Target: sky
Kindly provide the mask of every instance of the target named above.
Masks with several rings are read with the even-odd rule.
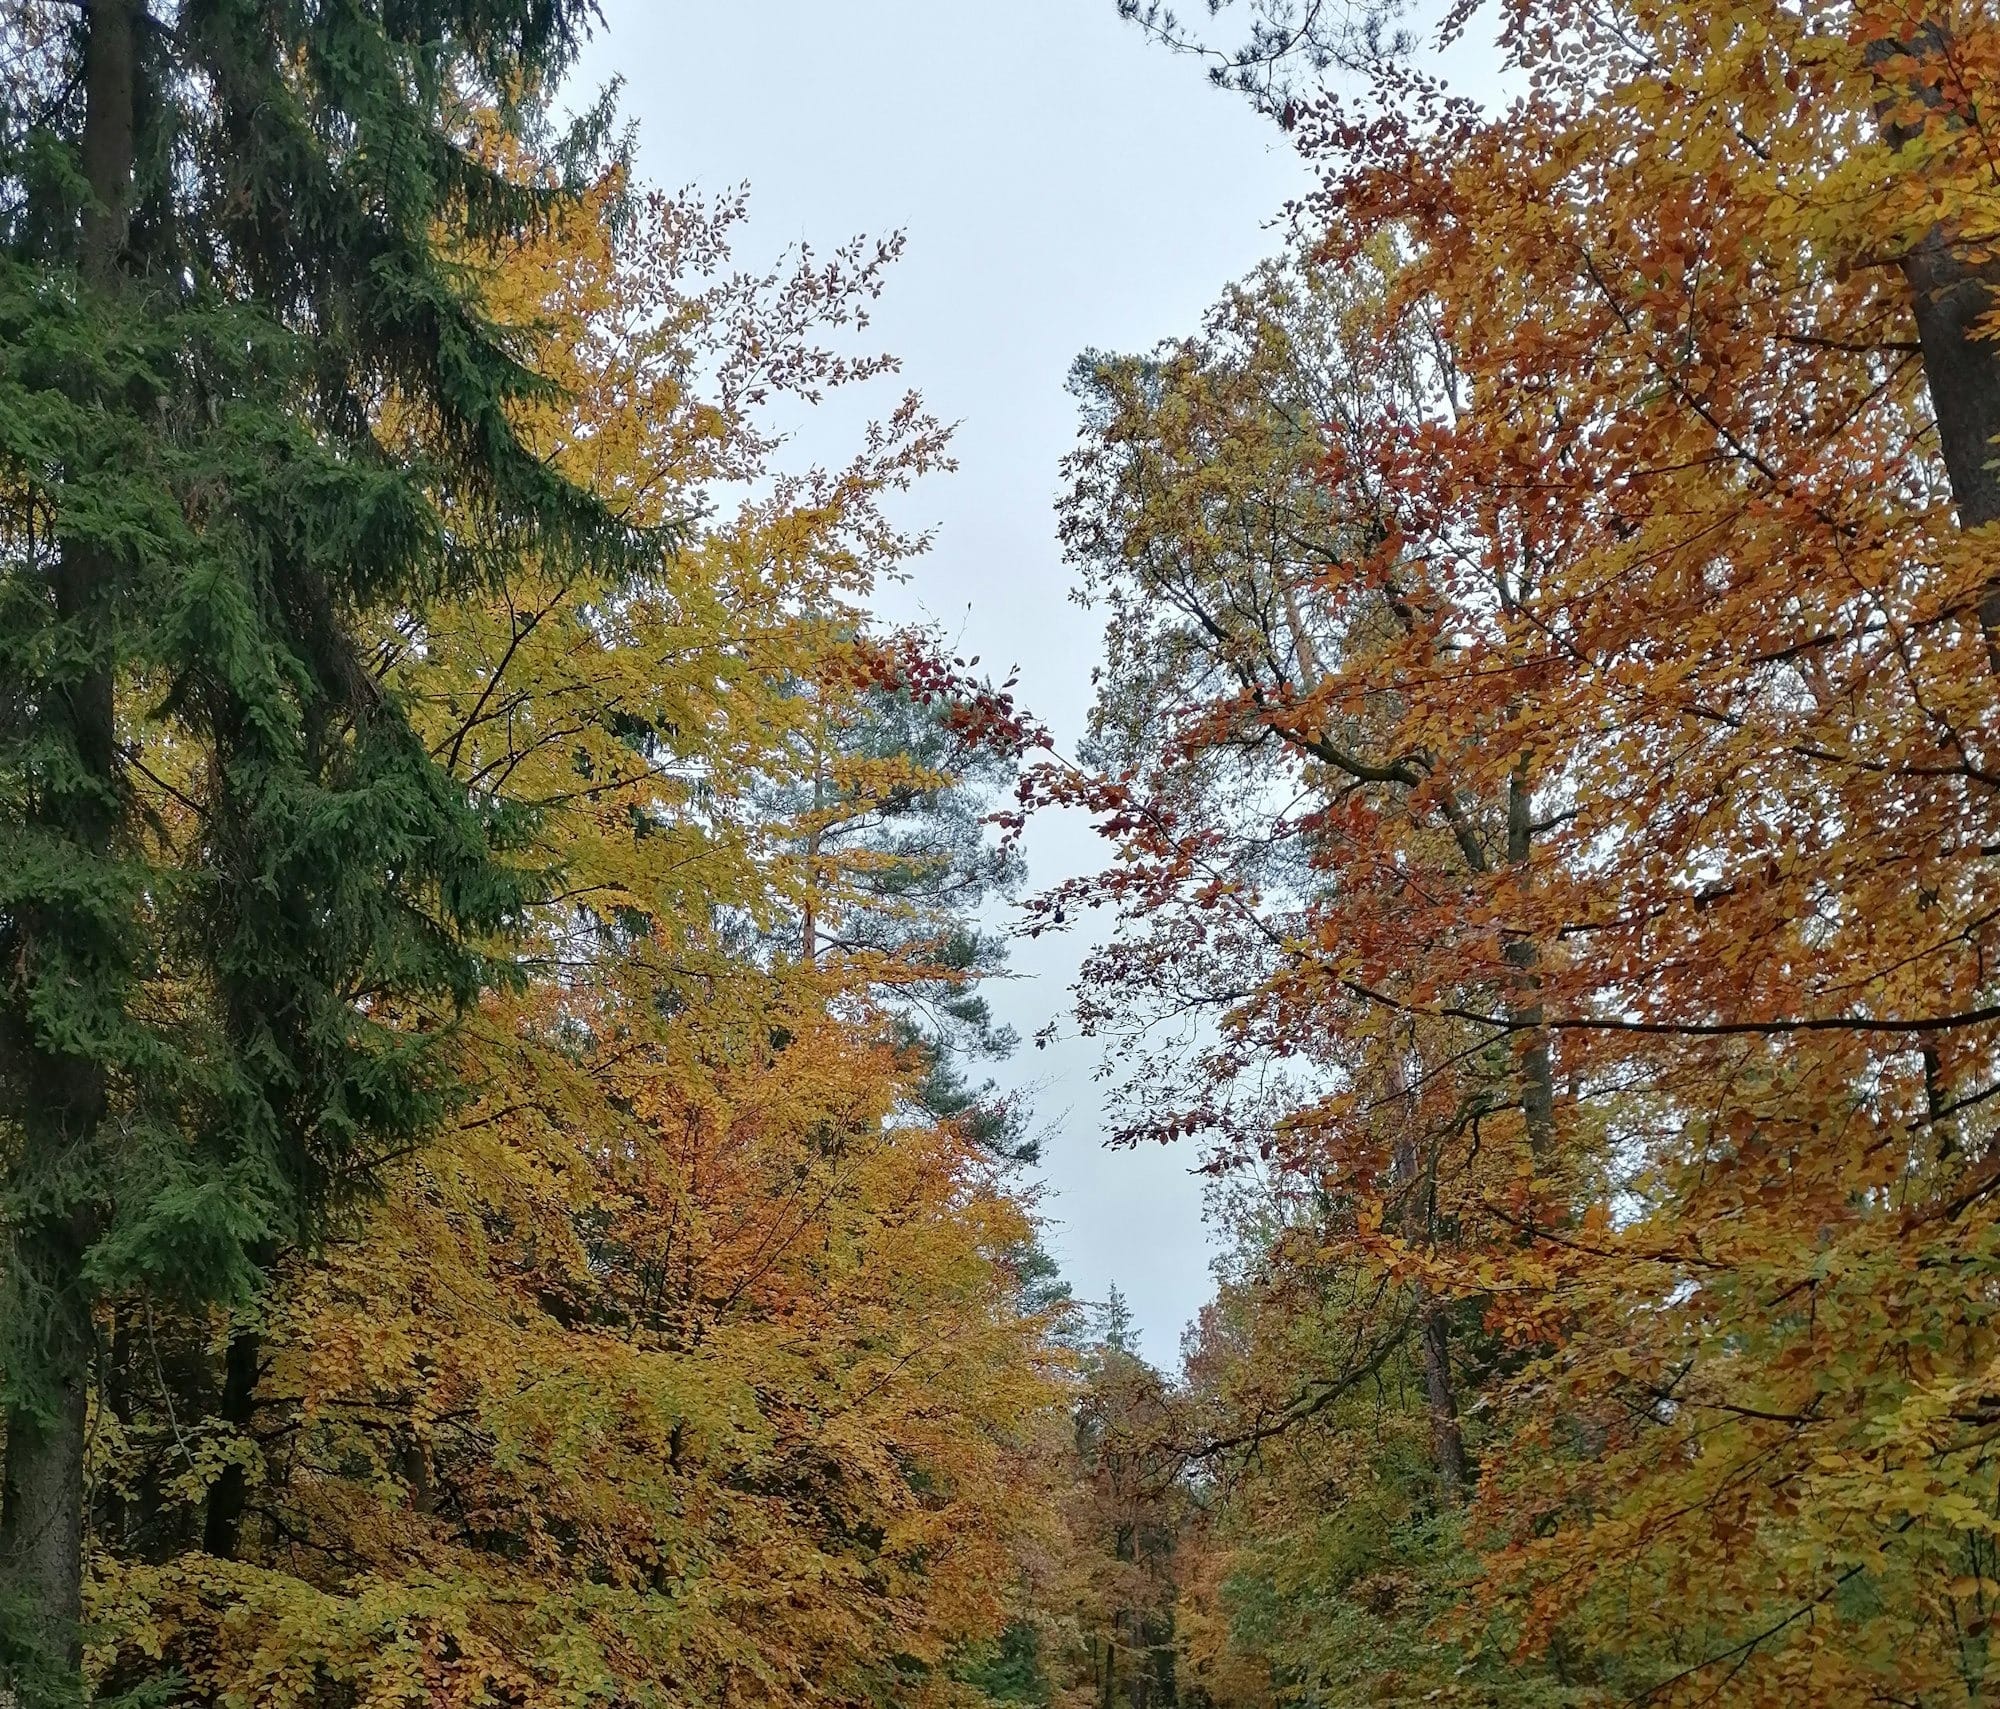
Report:
[[[1152,46],[1100,0],[602,0],[605,22],[577,74],[583,88],[623,77],[623,110],[638,123],[640,174],[662,187],[721,191],[747,181],[753,199],[744,259],[760,261],[801,240],[823,251],[856,234],[906,233],[907,245],[870,332],[939,415],[956,423],[958,471],[919,490],[905,519],[936,525],[938,543],[911,580],[878,602],[888,617],[927,616],[998,675],[1018,664],[1021,700],[1072,753],[1087,711],[1100,620],[1071,604],[1053,516],[1060,458],[1075,440],[1076,414],[1064,377],[1083,350],[1135,351],[1192,328],[1223,286],[1282,245],[1279,213],[1311,180],[1275,128],[1206,83],[1197,65]],[[1151,1360],[1175,1364],[1183,1328],[1211,1292],[1200,1180],[1185,1149],[1113,1152],[1104,1148],[1097,1047],[1065,1024],[1051,1049],[1024,1049],[997,1073],[1003,1084],[1032,1084],[1044,1147],[1046,1239],[1080,1300],[1103,1301],[1114,1284],[1125,1295]],[[997,1013],[1027,1039],[1066,1015],[1083,940],[1071,937],[1016,943],[1010,978],[989,992]],[[1084,823],[1046,819],[1032,826],[1026,852],[1035,886],[1097,867],[1102,846]]]

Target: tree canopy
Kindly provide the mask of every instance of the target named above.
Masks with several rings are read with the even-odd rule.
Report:
[[[2000,1685],[1997,867],[2000,850],[2000,257],[2000,22],[1977,0],[1754,6],[1659,0],[1460,0],[1439,16],[1318,0],[1117,9],[1282,127],[1320,175],[1277,254],[1157,348],[1081,354],[1056,537],[1105,641],[1087,731],[1069,756],[977,659],[873,606],[930,548],[906,495],[952,465],[951,434],[864,337],[901,239],[738,259],[748,200],[649,185],[615,103],[560,94],[595,8],[562,0],[19,0],[0,34],[0,1706],[1201,1708],[1778,1709],[1804,1704],[1975,1709]],[[1033,934],[1096,920],[1075,1003],[1117,1089],[1111,1144],[1178,1143],[1209,1178],[1216,1291],[1172,1362],[1155,1362],[1123,1297],[1076,1302],[1043,1247],[1030,1102],[987,1079],[1017,1041],[989,1004],[1016,905]],[[1423,32],[1496,31],[1512,94],[1481,106],[1425,70]],[[1089,813],[1104,865],[1029,894],[1027,816]],[[865,420],[831,463],[802,455],[796,426],[836,392]]]
[[[1111,611],[1091,770],[1045,769],[1037,790],[1099,811],[1119,860],[1045,904],[1111,906],[1122,927],[1088,968],[1083,1016],[1135,1054],[1129,1138],[1200,1136],[1220,1173],[1261,1172],[1264,1210],[1190,1365],[1188,1453],[1224,1484],[1221,1579],[1194,1593],[1221,1623],[1214,1678],[1250,1663],[1276,1701],[1503,1701],[1540,1691],[1591,1703],[1979,1702],[1991,1688],[1991,1192],[1990,790],[1982,778],[1993,716],[1991,175],[1984,152],[1995,27],[1981,8],[1600,6],[1523,0],[1498,18],[1521,95],[1492,113],[1385,59],[1362,95],[1289,95],[1285,117],[1326,174],[1293,258],[1229,295],[1200,332],[1143,359],[1089,358],[1078,372],[1087,415],[1063,518],[1085,595]],[[1213,1017],[1195,1052],[1149,1046],[1164,1016]]]

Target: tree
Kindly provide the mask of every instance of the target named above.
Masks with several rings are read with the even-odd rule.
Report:
[[[1074,1482],[1064,1516],[1075,1564],[1077,1626],[1065,1672],[1072,1685],[1062,1700],[1108,1709],[1169,1709],[1179,1701],[1175,1625],[1179,1559],[1189,1517],[1168,1422],[1172,1386],[1138,1354],[1129,1307],[1114,1286],[1084,1351],[1081,1391],[1073,1415],[1070,1451]]]
[[[631,527],[528,450],[509,413],[544,387],[482,307],[448,251],[514,235],[546,219],[562,187],[495,169],[478,144],[471,103],[505,113],[563,65],[587,14],[582,5],[456,0],[391,10],[191,4],[166,15],[133,0],[10,11],[5,254],[5,650],[0,662],[4,997],[7,1454],[0,1554],[17,1691],[62,1699],[76,1680],[85,1426],[98,1299],[246,1298],[280,1249],[307,1238],[438,1116],[446,1097],[434,1041],[489,977],[483,940],[517,912],[523,889],[492,857],[509,830],[495,801],[454,787],[368,670],[360,645],[370,614],[474,584],[525,553],[607,563],[634,550]],[[134,757],[142,744],[170,757],[163,774]],[[397,1006],[430,1012],[423,1025],[391,1024]]]
[[[111,1639],[99,1659],[107,1685],[132,1686],[170,1663],[200,1694],[269,1700],[339,1691],[473,1704],[503,1693],[527,1705],[669,1698],[848,1705],[941,1689],[960,1648],[1001,1628],[1015,1539],[1034,1518],[1024,1446],[1051,1394],[1040,1364],[1041,1323],[1019,1313],[1007,1257],[1027,1229],[982,1160],[949,1131],[893,1121],[900,1066],[894,1045],[821,1012],[810,997],[712,1015],[692,1006],[667,1027],[548,998],[492,1017],[515,1066],[405,1175],[362,1237],[288,1278],[266,1313],[263,1372],[245,1433],[205,1432],[201,1455],[246,1455],[253,1475],[236,1554],[130,1552],[108,1562],[93,1605]],[[170,1427],[156,1420],[157,1453],[177,1454]]]
[[[1978,1284],[1990,1251],[1992,737],[1989,278],[1993,188],[1984,162],[1996,34],[1983,9],[1885,4],[1814,10],[1535,4],[1506,10],[1502,42],[1526,93],[1492,116],[1386,65],[1362,109],[1329,97],[1292,116],[1328,169],[1312,266],[1331,280],[1380,273],[1345,335],[1368,400],[1361,417],[1310,415],[1318,491],[1336,524],[1280,557],[1316,659],[1304,662],[1279,576],[1215,528],[1266,515],[1260,461],[1218,469],[1222,496],[1200,509],[1195,458],[1167,459],[1168,481],[1119,483],[1218,414],[1192,380],[1135,430],[1143,461],[1106,433],[1081,510],[1135,550],[1103,572],[1124,587],[1183,572],[1237,603],[1174,613],[1212,674],[1165,708],[1137,768],[1049,787],[1100,806],[1124,859],[1094,892],[1126,909],[1133,935],[1100,964],[1093,1014],[1127,1014],[1114,982],[1159,958],[1222,1023],[1167,1127],[1244,1139],[1348,1207],[1326,1244],[1481,1325],[1497,1343],[1470,1527],[1483,1567],[1457,1633],[1545,1662],[1585,1698],[1718,1703],[1977,1701],[1988,1691],[1990,1318]],[[1259,741],[1287,756],[1276,780],[1227,800],[1202,781]],[[1423,1181],[1428,1238],[1410,1240],[1410,1182]],[[1417,1136],[1414,1173],[1398,1163],[1397,1129]]]
[[[766,274],[731,270],[728,241],[744,207],[645,193],[616,164],[545,231],[476,256],[490,312],[538,343],[561,393],[517,410],[523,440],[560,471],[615,499],[636,529],[694,516],[678,549],[636,565],[520,561],[501,582],[379,618],[370,660],[439,765],[527,816],[513,860],[547,879],[511,939],[513,980],[489,992],[445,1047],[464,1096],[431,1144],[394,1162],[383,1195],[321,1251],[288,1253],[271,1294],[230,1323],[190,1306],[150,1314],[111,1424],[91,1603],[101,1692],[158,1690],[172,1676],[204,1700],[425,1699],[445,1703],[954,1701],[968,1650],[1002,1630],[1022,1546],[1042,1521],[1032,1450],[1060,1393],[1049,1336],[1062,1308],[1037,1267],[1030,1211],[973,1124],[925,1108],[928,1075],[891,1006],[905,983],[959,989],[973,971],[927,959],[928,933],[951,924],[962,847],[924,856],[927,890],[891,954],[785,954],[801,896],[867,893],[883,869],[870,852],[808,847],[770,803],[808,787],[828,722],[874,730],[884,694],[954,740],[912,756],[878,732],[853,776],[919,779],[944,818],[967,773],[1018,751],[1026,723],[908,639],[876,635],[860,607],[874,575],[914,548],[884,522],[884,496],[941,461],[942,435],[910,398],[835,471],[786,471],[769,417],[820,389],[880,375],[887,362],[839,355],[892,252],[797,253]]]
[[[761,795],[764,809],[797,846],[805,886],[779,944],[809,964],[866,977],[892,1012],[909,1051],[926,1065],[919,1096],[932,1115],[967,1123],[991,1149],[1015,1162],[1032,1162],[1035,1152],[1022,1106],[966,1079],[966,1062],[1007,1057],[1019,1042],[1011,1030],[996,1025],[978,983],[1004,966],[1005,943],[981,917],[993,901],[1017,896],[1024,871],[1017,847],[992,832],[995,802],[1017,779],[1021,754],[1043,737],[1012,703],[1013,679],[997,687],[970,674],[980,661],[949,658],[932,634],[908,631],[861,643],[836,664],[841,676],[806,690],[817,716],[796,738],[791,775],[771,778]]]
[[[1244,8],[1248,29],[1235,48],[1220,47],[1189,26],[1161,0],[1117,0],[1119,15],[1136,23],[1154,40],[1203,62],[1213,84],[1248,96],[1263,110],[1290,122],[1298,96],[1334,68],[1355,69],[1410,48],[1407,33],[1385,34],[1388,23],[1406,9],[1402,0],[1250,0]],[[1234,0],[1206,0],[1207,15],[1216,19],[1232,8]]]
[[[1202,334],[1147,360],[1090,359],[1078,369],[1088,426],[1063,517],[1072,557],[1113,612],[1089,749],[1104,781],[1049,778],[1111,807],[1132,856],[1112,883],[1072,894],[1118,898],[1128,929],[1090,966],[1089,1025],[1119,1034],[1136,1062],[1127,1139],[1174,1136],[1192,1118],[1227,1162],[1262,1158],[1338,1176],[1326,1189],[1360,1238],[1374,1231],[1416,1253],[1462,1238],[1481,1214],[1467,1197],[1494,1185],[1453,1138],[1466,1112],[1518,1112],[1525,1149],[1551,1163],[1549,1062],[1545,1050],[1497,1060],[1462,1026],[1442,1017],[1380,1030],[1352,992],[1339,1028],[1298,1036],[1235,1005],[1261,981],[1284,978],[1287,941],[1303,934],[1380,946],[1380,988],[1401,989],[1401,935],[1412,918],[1405,886],[1440,894],[1522,854],[1531,827],[1507,825],[1525,779],[1482,795],[1440,751],[1380,757],[1394,701],[1378,694],[1324,725],[1311,704],[1330,676],[1409,642],[1408,609],[1392,585],[1333,608],[1320,595],[1323,564],[1368,549],[1383,527],[1379,492],[1366,471],[1384,423],[1425,401],[1426,351],[1408,335],[1371,351],[1363,329],[1384,288],[1379,266],[1341,278],[1298,263],[1273,267],[1226,299]],[[1421,1350],[1440,1478],[1455,1497],[1468,1481],[1451,1366],[1449,1313],[1405,1262],[1382,1319],[1355,1341],[1364,1376],[1408,1340]],[[1223,1033],[1195,1054],[1178,1103],[1154,1096],[1179,1065],[1143,1048],[1149,1030],[1204,1011],[1223,1018]],[[1195,916],[1154,910],[1164,896],[1188,896]],[[1378,791],[1389,811],[1357,810],[1364,790]]]
[[[1459,1417],[1456,1462],[1440,1452],[1429,1340],[1410,1319],[1421,1314],[1415,1292],[1367,1256],[1350,1218],[1353,1206],[1284,1170],[1220,1185],[1212,1208],[1231,1244],[1213,1300],[1191,1334],[1175,1438],[1204,1501],[1183,1553],[1180,1614],[1182,1680],[1230,1709],[1285,1703],[1546,1705],[1566,1700],[1559,1667],[1523,1663],[1492,1641],[1463,1648],[1438,1642],[1438,1626],[1457,1615],[1476,1564],[1461,1497],[1486,1445],[1483,1404]],[[1453,1383],[1478,1401],[1495,1392],[1498,1348],[1462,1303],[1448,1310]]]

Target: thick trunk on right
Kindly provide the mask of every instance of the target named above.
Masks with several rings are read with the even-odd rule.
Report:
[[[2000,468],[1996,468],[1996,438],[2000,438],[2000,344],[1978,335],[1979,324],[2000,298],[2000,261],[1972,253],[1943,227],[1933,227],[1901,261],[1908,287],[1943,457],[1961,527],[1971,530],[2000,518]],[[1904,55],[1918,62],[1947,60],[1950,45],[1945,23],[1932,20],[1906,40],[1874,43],[1869,56],[1879,68]],[[1934,109],[1942,99],[1937,80],[1920,77],[1911,88],[1883,88],[1884,132],[1891,144],[1907,143],[1915,133],[1886,119],[1893,105],[1913,97]],[[2000,666],[2000,577],[1993,579],[1982,601],[1979,616]]]
[[[6,1422],[6,1460],[0,1479],[0,1584],[15,1641],[36,1658],[15,1693],[23,1705],[75,1701],[79,1692],[87,1410],[95,1368],[91,1297],[83,1263],[97,1226],[91,1162],[106,1108],[106,1076],[99,1061],[48,1045],[29,1022],[20,1045],[25,1103],[21,1155],[11,1184],[20,1212],[11,1236],[14,1289],[24,1315]],[[66,538],[59,552],[51,587],[57,619],[100,649],[83,670],[49,697],[44,716],[75,758],[74,772],[45,779],[36,820],[88,858],[102,859],[110,852],[119,805],[112,664],[102,649],[103,601],[116,567],[92,542]],[[82,214],[79,270],[85,291],[106,298],[117,291],[122,269],[135,148],[138,0],[89,0],[84,9],[85,120],[81,153],[93,203]],[[96,938],[97,922],[66,918],[61,904],[25,907],[19,933],[19,960],[29,979],[60,977],[68,934]]]
[[[2000,518],[2000,470],[1995,467],[1995,439],[2000,436],[2000,344],[1977,335],[1978,322],[1992,311],[2000,281],[2000,262],[1966,262],[1938,232],[1933,231],[1904,262],[1945,464],[1962,527],[1973,528]],[[2000,585],[1986,593],[1979,614],[1989,631],[2000,630]]]

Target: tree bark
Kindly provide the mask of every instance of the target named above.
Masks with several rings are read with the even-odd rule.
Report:
[[[1434,1462],[1445,1501],[1454,1508],[1462,1504],[1470,1484],[1463,1435],[1450,1367],[1449,1332],[1443,1309],[1419,1284],[1416,1306],[1421,1370],[1431,1431]],[[1400,1220],[1405,1238],[1413,1244],[1429,1240],[1429,1220],[1419,1189],[1419,1159],[1416,1137],[1410,1126],[1412,1101],[1402,1063],[1391,1051],[1388,1073],[1392,1100],[1405,1127],[1394,1148],[1395,1178],[1406,1197]]]
[[[1516,997],[1511,1010],[1512,1018],[1532,1029],[1521,1055],[1522,1107],[1532,1155],[1538,1167],[1546,1166],[1553,1156],[1555,1133],[1553,1070],[1547,1032],[1542,1028],[1543,1012],[1539,998],[1538,947],[1530,939],[1516,938],[1508,942],[1503,953],[1515,972]],[[1525,868],[1532,850],[1531,792],[1525,760],[1510,774],[1507,809],[1507,861],[1512,868]]]
[[[35,1208],[17,1222],[12,1243],[19,1294],[32,1308],[32,1368],[10,1372],[16,1395],[7,1410],[5,1467],[0,1476],[0,1583],[37,1661],[36,1683],[22,1686],[53,1703],[74,1698],[79,1688],[88,1398],[95,1367],[91,1298],[83,1266],[97,1218],[86,1155],[95,1146],[106,1108],[106,1078],[100,1062],[29,1039],[25,1045],[29,1102],[16,1195]],[[90,0],[83,10],[85,118],[81,155],[92,198],[80,222],[79,270],[86,292],[107,297],[116,291],[122,270],[135,146],[138,0]],[[112,666],[104,651],[48,704],[78,762],[73,781],[49,780],[37,813],[44,823],[99,860],[109,854],[118,811]],[[91,637],[114,566],[94,543],[64,540],[51,586],[58,620]],[[20,943],[27,966],[45,963],[64,922],[44,907],[24,918]]]
[[[256,1327],[238,1326],[230,1337],[225,1360],[224,1380],[218,1408],[219,1417],[240,1436],[245,1435],[254,1416],[256,1390],[262,1367],[262,1339]],[[229,1462],[209,1490],[204,1517],[203,1552],[220,1559],[233,1559],[237,1552],[249,1485],[247,1470],[239,1461]]]
[[[2000,345],[1977,335],[1977,325],[1992,309],[2000,279],[2000,263],[1970,263],[1959,257],[1941,233],[1933,230],[1904,261],[1941,447],[1962,527],[1975,528],[2000,518],[2000,469],[1996,469],[1994,440],[2000,436]],[[1979,615],[1989,631],[2000,629],[2000,585],[1983,598]]]
[[[1978,322],[1992,311],[2000,285],[2000,261],[1968,257],[1945,229],[1933,227],[1901,262],[1908,286],[1943,456],[1961,526],[1970,530],[2000,518],[2000,468],[1996,468],[1996,438],[2000,438],[2000,344],[1978,335]],[[1869,57],[1879,68],[1897,58],[1943,59],[1949,46],[1945,24],[1933,20],[1906,40],[1872,44]],[[1941,99],[1936,85],[1921,80],[1913,87],[1884,94],[1884,135],[1893,145],[1909,141],[1915,132],[1887,120],[1887,110],[1896,99],[1915,98],[1933,107]],[[1982,601],[1979,614],[1991,644],[2000,631],[2000,581],[1997,577]]]
[[[1449,1506],[1463,1505],[1469,1481],[1463,1435],[1449,1363],[1449,1333],[1441,1306],[1426,1300],[1420,1312],[1421,1359],[1434,1456],[1442,1491]]]
[[[0,1568],[12,1605],[8,1613],[25,1624],[16,1636],[35,1657],[37,1679],[71,1679],[81,1664],[81,1592],[84,1540],[84,1483],[88,1392],[92,1364],[88,1314],[73,1300],[62,1301],[46,1336],[45,1377],[35,1405],[9,1407],[4,1483],[0,1485]],[[28,1257],[45,1285],[71,1266],[44,1254]],[[49,1688],[49,1701],[61,1702],[60,1687]]]

